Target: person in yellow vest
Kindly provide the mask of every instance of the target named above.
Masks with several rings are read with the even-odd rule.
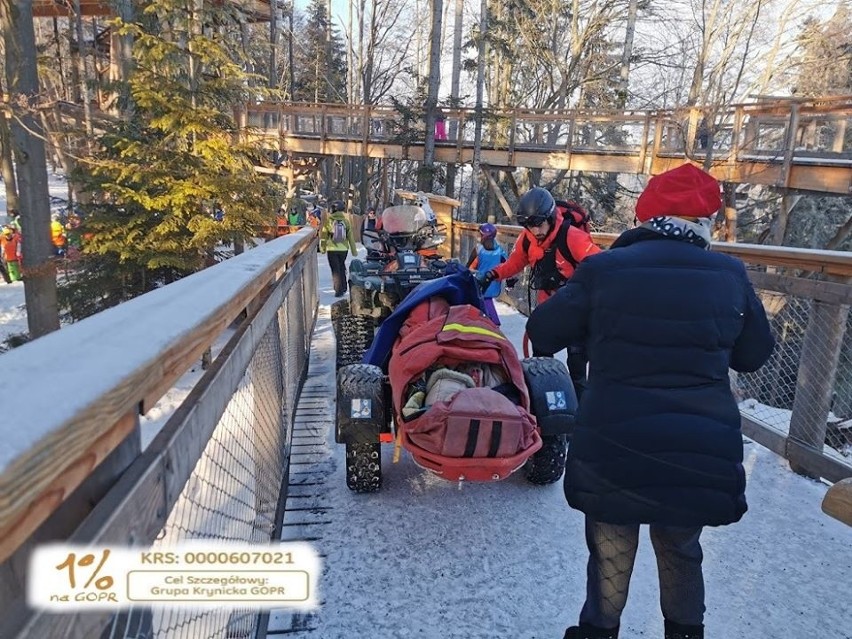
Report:
[[[64,256],[66,247],[66,237],[64,228],[60,220],[60,215],[54,212],[51,216],[51,240],[54,247],[54,254],[57,256]]]
[[[352,256],[358,255],[350,223],[346,214],[345,205],[341,200],[332,202],[329,216],[325,221],[319,233],[320,243],[320,251],[327,253],[329,264],[332,274],[334,292],[336,297],[342,297],[347,292],[347,283],[346,262],[347,252],[351,252]]]

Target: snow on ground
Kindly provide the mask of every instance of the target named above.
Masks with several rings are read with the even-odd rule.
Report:
[[[13,334],[27,333],[27,322],[24,299],[24,287],[22,282],[16,282],[12,284],[7,284],[0,279],[0,345]],[[49,192],[52,197],[67,198],[67,184],[64,176],[56,174],[49,174]],[[0,178],[0,226],[8,222],[7,213],[5,186]]]
[[[48,188],[50,196],[67,200],[68,196],[68,188],[65,176],[59,173],[52,173],[48,172]],[[7,211],[7,207],[5,185],[0,178],[0,224],[5,223],[5,218]]]
[[[560,485],[534,487],[517,476],[496,484],[467,484],[461,488],[417,467],[404,450],[400,463],[392,464],[392,446],[383,447],[384,484],[380,493],[358,496],[345,488],[343,447],[334,443],[331,423],[316,424],[326,431],[325,458],[317,462],[317,476],[327,475],[310,502],[326,525],[309,527],[319,538],[314,547],[326,560],[319,586],[320,607],[311,618],[274,614],[269,631],[287,631],[286,637],[337,639],[346,637],[448,639],[557,639],[576,620],[584,598],[586,557],[582,515],[566,506]],[[707,636],[716,639],[852,639],[852,529],[822,513],[819,507],[827,486],[792,473],[784,460],[753,442],[745,443],[745,456],[750,510],[739,524],[704,531]],[[662,638],[656,567],[651,546],[644,531],[622,624],[622,638]],[[326,260],[320,259],[321,314],[312,350],[312,375],[320,375],[315,364],[332,359],[334,346],[328,319],[328,306],[334,301]],[[519,347],[525,319],[508,306],[498,306],[506,332]],[[333,366],[328,365],[324,381],[331,394],[334,385]]]
[[[11,336],[27,332],[27,319],[24,295],[24,283],[19,281],[8,285],[0,278],[0,346]]]

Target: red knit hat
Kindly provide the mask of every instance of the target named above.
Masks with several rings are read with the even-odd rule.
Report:
[[[720,187],[718,181],[712,176],[691,164],[685,164],[674,169],[665,172],[651,178],[647,186],[638,199],[635,210],[636,216],[641,223],[657,216],[708,217],[718,212],[721,206]]]

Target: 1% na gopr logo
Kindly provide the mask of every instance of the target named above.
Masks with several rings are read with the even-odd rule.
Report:
[[[30,601],[34,594],[42,602],[59,609],[71,604],[76,608],[81,606],[96,607],[115,605],[120,601],[116,588],[116,578],[111,569],[110,559],[112,552],[107,548],[94,550],[72,549],[65,547],[41,556],[34,566],[29,576]]]
[[[74,596],[74,601],[108,601],[117,602],[114,592],[110,590],[115,582],[111,574],[102,575],[101,571],[109,558],[110,550],[105,547],[99,558],[93,553],[89,553],[79,556],[74,552],[70,552],[63,562],[56,566],[56,570],[67,571],[68,585],[71,590],[77,592]],[[77,591],[77,583],[78,575],[84,577],[88,571],[88,577],[81,590]],[[69,601],[67,593],[60,601]]]

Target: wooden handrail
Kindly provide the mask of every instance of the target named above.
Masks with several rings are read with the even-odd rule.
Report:
[[[713,112],[709,123],[715,128],[712,148],[702,150],[694,140],[698,121],[711,113],[693,107],[668,110],[622,111],[499,109],[488,110],[488,121],[495,125],[492,135],[482,142],[481,154],[483,163],[496,167],[519,167],[655,175],[686,162],[699,162],[702,156],[713,153],[708,171],[720,180],[733,183],[761,184],[795,190],[852,195],[852,148],[843,133],[852,121],[852,95],[829,100],[779,101],[723,107]],[[335,155],[420,160],[426,151],[421,122],[406,120],[400,112],[389,106],[297,103],[257,103],[243,107],[258,115],[274,110],[287,115],[288,126],[277,131],[277,140],[268,140],[262,130],[256,134],[258,144],[272,144],[294,155]],[[473,140],[460,126],[456,138],[436,143],[435,158],[438,162],[471,163],[474,155]],[[464,108],[440,109],[451,124],[469,122],[476,111]],[[573,132],[611,130],[621,133],[604,139],[576,140]],[[559,129],[559,135],[546,141],[535,135],[523,135],[522,130]],[[318,128],[303,132],[296,123],[316,117],[318,112],[324,115]],[[374,121],[414,127],[401,136],[388,133],[398,127],[380,126],[373,130]],[[344,124],[364,119],[372,124],[366,131]],[[809,132],[807,145],[800,142],[803,130]],[[505,127],[515,123],[504,140]],[[827,136],[815,134],[825,128]]]
[[[0,450],[0,563],[7,558],[122,439],[114,427],[141,407],[148,408],[205,351],[230,323],[288,269],[289,265],[312,246],[315,231],[306,229],[284,237],[27,344],[3,355],[4,364],[16,371],[15,377],[0,377],[0,392],[17,399],[4,408],[5,439]]]
[[[822,502],[822,510],[827,514],[852,527],[852,478],[839,481],[829,488]]]
[[[741,243],[714,242],[712,246],[713,250],[734,256],[749,264],[768,266],[782,266],[814,273],[821,273],[841,277],[852,277],[852,252],[836,251],[760,245]],[[591,233],[595,243],[603,247],[609,247],[619,235],[615,233]],[[510,237],[520,236],[521,227],[510,225],[497,225],[498,231]],[[458,221],[454,223],[461,230],[474,232],[478,230],[478,224]]]

